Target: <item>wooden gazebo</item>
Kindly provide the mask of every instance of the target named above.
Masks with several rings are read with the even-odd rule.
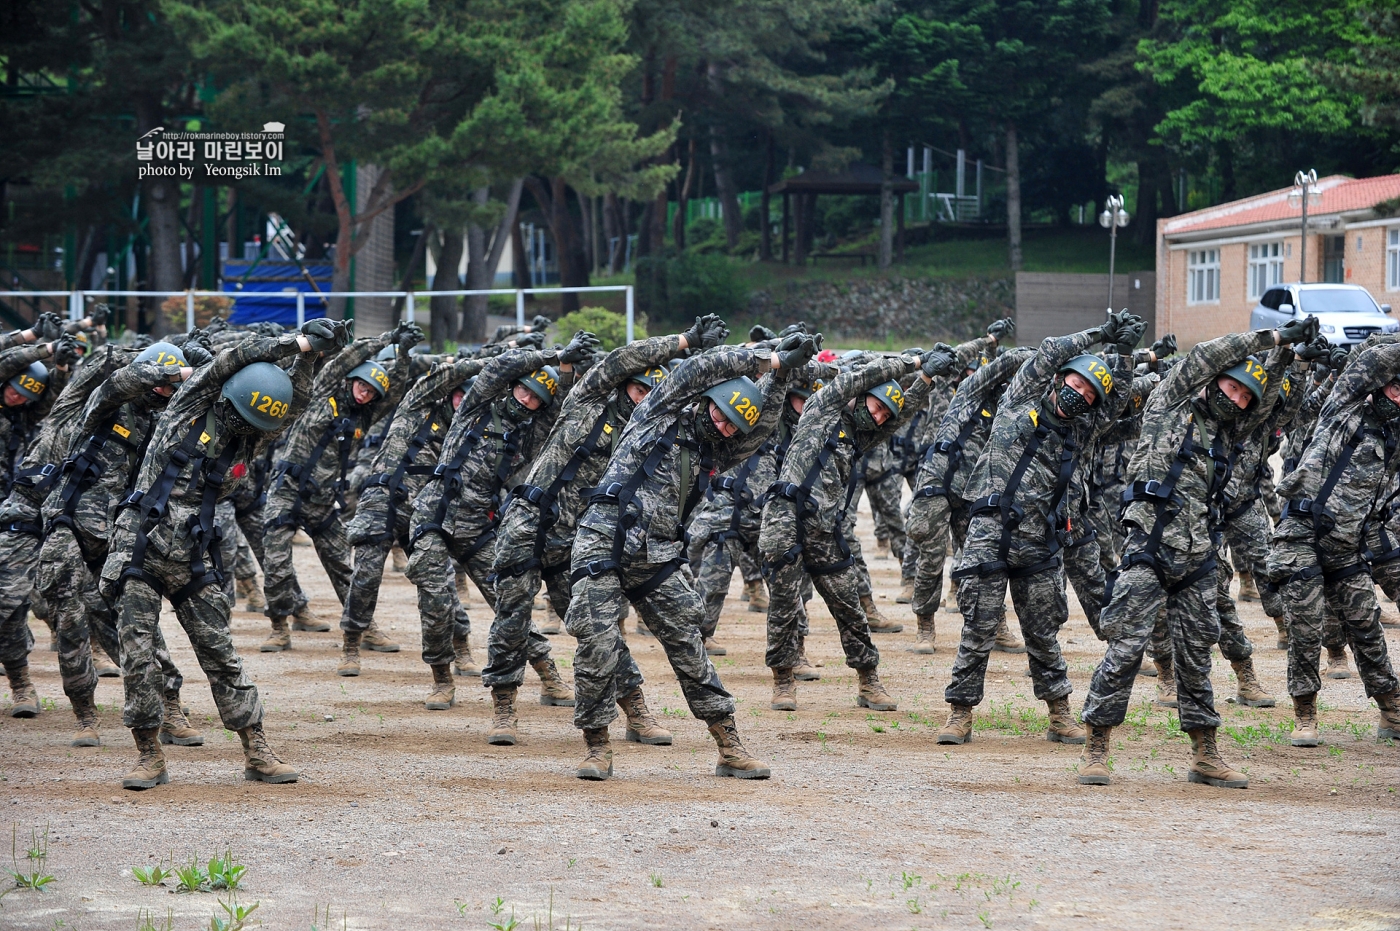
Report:
[[[794,257],[798,263],[805,262],[807,235],[812,226],[816,197],[823,194],[836,195],[880,196],[883,179],[881,168],[865,163],[852,163],[845,172],[835,173],[811,170],[779,182],[768,188],[768,194],[781,194],[783,198],[782,243],[781,254],[783,263],[789,263],[789,238],[792,195],[799,195],[797,215],[797,240]],[[896,208],[897,225],[896,240],[897,259],[902,260],[905,218],[903,195],[920,190],[917,182],[898,176],[890,182],[897,199]]]

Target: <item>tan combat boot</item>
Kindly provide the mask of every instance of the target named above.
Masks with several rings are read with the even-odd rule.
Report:
[[[877,554],[878,558],[886,560],[890,558],[891,547],[888,539],[877,538],[876,543]]]
[[[277,652],[286,651],[292,649],[289,621],[287,617],[272,617],[271,622],[271,631],[268,637],[259,647],[260,652]]]
[[[1090,785],[1106,785],[1110,783],[1109,747],[1111,727],[1091,726],[1084,751],[1079,764],[1077,780],[1079,784]]]
[[[998,652],[1002,652],[1014,654],[1023,654],[1028,651],[1024,643],[1010,628],[1008,622],[1004,616],[996,627],[995,640],[992,650]]]
[[[1193,759],[1191,768],[1188,773],[1188,781],[1192,783],[1200,783],[1222,788],[1248,788],[1249,781],[1246,775],[1233,769],[1223,761],[1218,751],[1216,743],[1216,727],[1206,727],[1189,731],[1193,748]]]
[[[1144,661],[1139,664],[1138,676],[1152,678],[1157,678],[1159,674],[1154,662],[1147,661],[1144,656]]]
[[[98,729],[98,718],[93,695],[72,698],[72,706],[77,722],[77,728],[70,743],[71,747],[95,747],[102,746]]]
[[[672,734],[662,726],[648,708],[642,691],[640,687],[618,698],[618,703],[626,719],[625,740],[642,744],[668,746],[672,744]]]
[[[408,568],[408,558],[404,550],[398,546],[392,546],[390,555],[392,571],[401,574],[407,573]]]
[[[183,746],[202,746],[204,742],[204,735],[192,726],[182,707],[178,691],[166,691],[163,696],[164,720],[159,732],[159,743],[164,744],[171,744]]]
[[[361,645],[364,649],[386,653],[396,653],[401,650],[401,646],[386,635],[373,619],[362,635]]]
[[[1152,660],[1158,672],[1156,687],[1156,696],[1154,703],[1157,707],[1177,708],[1178,704],[1172,657],[1169,655],[1165,658]]]
[[[292,629],[296,631],[313,632],[327,632],[331,629],[330,624],[323,619],[311,606],[309,602],[304,604],[293,613]]]
[[[973,738],[973,708],[969,706],[953,704],[946,723],[939,731],[936,739],[938,744],[961,744],[970,743]]]
[[[454,635],[453,639],[454,659],[454,667],[456,675],[466,677],[481,677],[481,669],[476,663],[472,654],[469,642],[469,635],[459,637]]]
[[[1274,707],[1276,703],[1274,698],[1263,688],[1256,674],[1251,657],[1231,664],[1235,672],[1238,684],[1236,701],[1240,704],[1252,707]]]
[[[244,579],[237,579],[235,585],[237,596],[243,598],[245,603],[245,611],[251,613],[260,613],[266,608],[266,604],[261,587],[256,577]]]
[[[1395,603],[1388,604],[1383,600],[1378,598],[1379,612],[1379,619],[1382,627],[1394,629],[1400,628],[1400,613],[1397,612]]]
[[[727,648],[722,645],[710,637],[706,637],[703,642],[705,651],[708,656],[723,656],[727,655]]]
[[[425,701],[425,709],[430,710],[448,710],[455,704],[455,687],[450,664],[435,664],[430,667],[432,672],[434,685],[433,690]]]
[[[1352,677],[1352,673],[1349,667],[1345,647],[1327,647],[1326,679],[1348,679]]]
[[[91,655],[96,674],[100,678],[119,678],[122,674],[120,668],[97,642],[96,638],[92,637],[90,643]]]
[[[299,774],[296,769],[280,760],[268,745],[261,723],[239,730],[239,734],[245,755],[245,780],[279,784],[297,782]]]
[[[1243,602],[1261,602],[1260,593],[1252,573],[1248,571],[1240,571],[1239,576],[1239,592],[1238,601]]]
[[[769,779],[771,774],[768,767],[749,753],[743,745],[739,737],[734,719],[732,715],[710,724],[708,728],[718,747],[719,755],[715,770],[716,776],[744,779]]]
[[[361,648],[363,632],[359,631],[344,631],[343,636],[342,655],[336,670],[337,676],[348,677],[358,677],[361,672]]]
[[[547,635],[556,635],[562,633],[562,620],[555,610],[552,603],[546,598],[545,618],[544,622],[539,625],[540,632]]]
[[[793,668],[794,678],[798,681],[820,681],[820,673],[818,667],[810,662],[805,651],[805,636],[799,636],[798,655],[797,663]]]
[[[870,594],[860,595],[860,604],[866,615],[869,629],[872,633],[897,633],[903,631],[903,624],[889,620],[882,615]]]
[[[1379,717],[1377,735],[1377,740],[1400,739],[1400,690],[1375,697],[1380,712]]]
[[[857,670],[859,685],[857,699],[858,706],[868,708],[875,711],[897,711],[897,702],[887,691],[882,684],[875,669]]]
[[[555,662],[551,657],[545,657],[530,663],[540,677],[540,705],[553,706],[574,707],[576,703],[574,691],[562,680]]]
[[[466,605],[470,598],[469,575],[463,570],[457,570],[454,577],[455,589],[462,604]]]
[[[914,591],[914,582],[911,580],[905,580],[902,584],[901,589],[896,598],[896,604],[911,604],[913,599]]]
[[[1295,722],[1290,741],[1291,745],[1297,747],[1315,747],[1322,744],[1317,717],[1316,694],[1293,697],[1295,716]]]
[[[493,716],[491,726],[487,735],[487,743],[493,745],[514,746],[517,742],[518,719],[515,704],[518,688],[513,685],[492,687]]]
[[[586,727],[583,732],[587,750],[586,756],[577,769],[577,777],[584,780],[601,781],[608,779],[613,775],[613,757],[607,728],[590,729]]]
[[[158,740],[158,728],[132,729],[132,733],[139,755],[135,766],[123,779],[122,788],[132,790],[144,790],[168,783],[168,777],[165,759]]]
[[[767,613],[769,606],[769,599],[763,580],[755,580],[744,584],[744,588],[747,595],[748,611],[756,613]]]
[[[34,718],[40,713],[40,702],[35,688],[29,676],[28,665],[25,663],[12,666],[6,665],[6,672],[10,684],[12,705],[9,716],[19,718]]]
[[[1290,639],[1289,629],[1285,617],[1274,617],[1272,619],[1275,624],[1277,632],[1276,648],[1283,651],[1287,651],[1289,647]]]
[[[908,652],[919,654],[933,654],[935,650],[935,615],[917,615],[916,619],[918,632],[916,642],[908,648]]]
[[[1047,741],[1071,744],[1084,744],[1086,740],[1086,729],[1075,719],[1071,710],[1068,696],[1048,700],[1049,726],[1046,733]]]
[[[769,709],[780,711],[797,711],[796,696],[796,681],[791,668],[773,668],[773,691]]]

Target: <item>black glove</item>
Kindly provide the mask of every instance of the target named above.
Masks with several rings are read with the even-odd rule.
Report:
[[[311,352],[329,352],[337,350],[348,344],[348,333],[342,321],[333,321],[322,318],[317,318],[304,323],[300,331],[309,341]]]
[[[108,304],[104,303],[97,303],[89,315],[93,326],[100,326],[106,323],[110,315],[110,308]]]
[[[1129,356],[1144,336],[1146,326],[1146,322],[1136,315],[1125,313],[1119,329],[1115,348],[1119,355]]]
[[[570,341],[559,353],[559,362],[563,364],[575,364],[591,357],[594,351],[600,346],[600,342],[594,334],[580,329],[573,336]]]
[[[783,339],[774,352],[781,369],[792,372],[804,366],[819,352],[822,338],[820,334],[802,334],[794,333]]]
[[[1296,348],[1295,352],[1297,356],[1305,361],[1314,361],[1329,356],[1332,348],[1325,337],[1320,336],[1315,339]]]
[[[395,328],[394,333],[393,343],[406,349],[410,349],[424,340],[423,330],[414,322],[403,321]]]
[[[138,352],[154,344],[154,339],[148,334],[138,334],[132,336],[130,343],[130,348]]]
[[[38,341],[54,341],[63,335],[63,320],[58,314],[51,312],[46,312],[40,314],[32,328]]]
[[[205,329],[205,331],[212,334],[221,332],[230,328],[228,322],[220,315],[213,315]],[[280,335],[282,331],[279,325],[278,333],[272,335]],[[259,323],[259,328],[263,325]],[[261,333],[261,329],[257,330]],[[268,335],[264,333],[261,335]]]
[[[948,344],[939,342],[935,344],[934,348],[921,354],[920,364],[923,374],[931,378],[947,375],[954,371],[958,361],[956,351]]]
[[[727,325],[718,315],[708,314],[703,316],[696,317],[693,325],[682,334],[686,340],[688,348],[697,351],[714,347],[724,342],[730,333]]]
[[[1167,334],[1152,344],[1151,348],[1159,360],[1174,354],[1178,351],[1178,345],[1177,340],[1174,334]]]
[[[271,321],[261,321],[253,325],[253,330],[257,335],[268,338],[276,338],[281,336],[285,331],[281,325]],[[214,327],[215,322],[211,321],[210,326],[206,328],[206,332],[214,333],[229,329],[228,325],[223,325],[216,329]]]
[[[546,334],[542,331],[533,331],[535,332],[519,334],[513,338],[517,348],[528,348],[539,349],[543,347],[546,340]]]
[[[997,339],[999,342],[1008,337],[1014,336],[1016,328],[1015,319],[1008,317],[993,322],[987,329],[987,334]]]
[[[183,352],[189,365],[195,368],[199,368],[212,362],[214,357],[212,352],[198,342],[187,341],[183,348]]]
[[[1332,347],[1328,362],[1331,369],[1335,372],[1340,373],[1346,365],[1349,360],[1350,352],[1346,347]]]
[[[777,334],[778,338],[781,339],[794,334],[802,334],[810,331],[810,325],[805,321],[800,320],[795,323],[789,325]]]
[[[1099,327],[1100,341],[1106,345],[1113,345],[1117,343],[1122,327],[1122,313],[1110,311],[1104,324]]]
[[[542,314],[537,314],[532,319],[530,325],[533,331],[544,331],[549,327],[552,321],[546,316]]]
[[[767,327],[761,324],[757,324],[750,329],[749,334],[749,342],[760,342],[777,339],[779,334]]]
[[[66,335],[51,343],[52,355],[52,360],[55,366],[72,367],[80,358],[76,339],[70,335]]]
[[[1320,323],[1315,316],[1310,315],[1300,320],[1296,318],[1287,321],[1279,326],[1276,330],[1280,345],[1302,343],[1306,343],[1316,338],[1319,333]]]

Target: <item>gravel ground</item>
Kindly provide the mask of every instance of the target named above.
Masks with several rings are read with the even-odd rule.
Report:
[[[236,610],[234,639],[264,696],[270,741],[302,774],[295,786],[243,782],[237,736],[219,729],[205,681],[172,615],[165,628],[187,682],[184,697],[209,739],[201,748],[167,747],[172,783],[141,794],[118,788],[135,754],[120,721],[121,680],[103,679],[98,690],[105,747],[69,749],[73,721],[42,624],[35,625],[41,649],[30,658],[46,711],[33,721],[0,717],[0,805],[16,836],[20,866],[32,832],[48,832],[47,890],[15,890],[0,900],[1,929],[208,929],[220,896],[141,886],[130,870],[173,859],[177,866],[230,849],[247,870],[237,902],[258,905],[248,925],[287,929],[614,928],[1086,928],[1400,929],[1400,749],[1374,740],[1376,713],[1357,680],[1327,681],[1321,697],[1327,745],[1311,750],[1288,747],[1289,708],[1244,709],[1230,703],[1234,675],[1216,656],[1215,691],[1232,737],[1221,737],[1226,756],[1252,777],[1244,792],[1188,785],[1189,745],[1169,712],[1149,707],[1155,680],[1139,678],[1131,723],[1115,732],[1114,785],[1082,788],[1073,779],[1079,749],[1044,741],[1044,706],[1033,699],[1023,657],[994,653],[974,743],[949,749],[934,744],[960,621],[940,611],[937,654],[911,655],[912,613],[893,601],[899,582],[894,561],[871,558],[882,610],[908,624],[903,634],[880,636],[883,680],[900,702],[899,712],[872,714],[854,706],[855,675],[843,666],[831,616],[814,600],[811,657],[826,662],[822,682],[800,684],[798,713],[770,712],[762,616],[745,611],[736,579],[718,637],[730,649],[719,671],[740,702],[740,733],[774,771],[770,782],[715,779],[713,746],[701,723],[689,718],[658,642],[628,630],[653,703],[677,737],[666,749],[622,743],[615,728],[616,776],[603,784],[573,778],[583,746],[568,709],[538,706],[533,675],[521,693],[522,742],[512,749],[486,746],[490,694],[475,680],[458,680],[458,706],[445,713],[422,709],[430,678],[420,660],[414,589],[401,575],[386,572],[381,619],[405,646],[399,655],[367,653],[361,678],[335,677],[339,633],[297,634],[290,654],[259,654],[266,619]],[[1077,606],[1062,636],[1079,707],[1101,650]],[[1285,659],[1258,604],[1242,605],[1264,684],[1283,697]],[[317,609],[329,618],[339,609],[310,547],[298,547],[294,556]],[[469,606],[481,639],[490,620],[478,598]],[[563,666],[572,655],[569,637],[551,638]],[[868,555],[874,555],[868,514],[861,514]]]

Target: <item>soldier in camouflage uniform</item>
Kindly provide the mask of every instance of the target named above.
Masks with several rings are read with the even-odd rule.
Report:
[[[264,513],[265,595],[272,630],[260,651],[275,652],[291,649],[291,630],[329,631],[326,622],[307,623],[293,617],[308,601],[297,580],[292,557],[292,539],[298,528],[306,531],[342,605],[347,601],[353,571],[341,504],[349,457],[355,446],[375,423],[393,411],[409,382],[408,350],[422,338],[422,331],[413,323],[404,323],[376,338],[357,340],[324,366],[312,386],[314,402],[288,431],[270,476]],[[398,345],[398,361],[389,369],[367,361],[388,344]]]
[[[866,610],[861,607],[859,574],[845,532],[859,458],[865,450],[884,443],[925,403],[934,377],[948,374],[957,363],[954,349],[942,345],[920,357],[911,354],[873,359],[836,377],[808,400],[778,477],[769,490],[759,541],[770,588],[766,663],[774,673],[773,710],[796,710],[796,681],[793,671],[799,660],[800,624],[800,589],[805,576],[809,576],[837,622],[847,666],[858,672],[857,704],[876,710],[895,710],[896,704],[878,678],[879,655],[871,640]],[[907,391],[900,387],[898,378],[916,371],[920,374]]]
[[[1065,510],[1073,476],[1085,449],[1093,449],[1094,438],[1115,421],[1125,402],[1131,352],[1143,334],[1143,321],[1126,312],[1111,315],[1105,324],[1073,335],[1046,338],[1034,356],[1019,368],[1004,393],[968,487],[971,517],[955,578],[962,578],[957,598],[963,617],[962,638],[944,699],[951,705],[950,716],[936,738],[940,744],[963,744],[972,737],[972,710],[983,698],[986,666],[1009,587],[1027,648],[1035,694],[1049,709],[1048,741],[1081,744],[1086,737],[1068,708],[1071,689],[1056,635],[1068,617],[1062,549],[1072,532]],[[1107,361],[1087,351],[1101,342],[1111,350]]]
[[[454,583],[453,563],[466,571],[493,609],[496,599],[491,578],[498,518],[513,477],[527,469],[542,448],[562,406],[555,398],[572,387],[575,365],[592,354],[597,338],[580,330],[563,350],[513,349],[493,358],[475,378],[446,435],[434,474],[413,501],[408,578],[417,586],[423,636],[422,660],[432,669],[434,687],[424,704],[430,710],[448,710],[456,702],[450,662],[470,662],[469,629]],[[559,693],[564,691],[546,639],[541,635],[530,638],[528,658]]]
[[[245,756],[245,779],[278,783],[296,781],[297,771],[279,760],[268,745],[262,729],[263,710],[257,690],[245,673],[228,630],[231,604],[220,588],[222,575],[213,516],[216,502],[248,475],[248,466],[286,423],[296,418],[309,402],[315,353],[341,349],[349,339],[344,325],[316,319],[305,323],[302,335],[246,339],[220,353],[186,382],[157,424],[134,484],[136,488],[116,520],[100,582],[103,596],[116,605],[126,699],[122,722],[131,729],[140,757],[122,782],[125,788],[144,789],[168,782],[166,763],[157,736],[164,717],[163,676],[153,654],[162,598],[169,598],[207,678],[224,727],[239,733]],[[272,363],[295,356],[289,374]]]
[[[1081,718],[1093,728],[1077,777],[1082,784],[1106,784],[1109,780],[1108,758],[1111,729],[1123,721],[1148,637],[1163,605],[1167,608],[1181,728],[1191,736],[1194,754],[1189,780],[1224,787],[1243,787],[1249,780],[1221,760],[1214,738],[1220,721],[1213,704],[1210,649],[1220,638],[1215,570],[1216,543],[1212,528],[1225,480],[1226,451],[1256,426],[1247,410],[1253,405],[1257,414],[1277,385],[1259,384],[1257,363],[1247,360],[1252,353],[1316,338],[1316,318],[1290,320],[1279,329],[1233,334],[1196,345],[1160,382],[1144,410],[1142,435],[1131,463],[1123,517],[1130,525],[1122,567],[1100,621],[1109,643],[1103,660],[1094,674]]]
[[[1316,430],[1294,469],[1277,486],[1285,503],[1282,518],[1274,532],[1269,574],[1283,597],[1289,628],[1288,688],[1293,699],[1296,722],[1291,739],[1293,746],[1316,746],[1321,742],[1317,719],[1319,642],[1328,611],[1342,623],[1367,694],[1380,708],[1378,739],[1400,738],[1400,686],[1391,666],[1367,557],[1377,555],[1364,549],[1373,521],[1381,521],[1400,463],[1395,452],[1400,425],[1400,347],[1394,337],[1372,338],[1347,362],[1318,418]]]
[[[715,775],[767,779],[770,770],[742,747],[734,720],[734,703],[705,652],[701,628],[705,607],[679,568],[685,559],[684,524],[712,475],[725,472],[757,451],[777,425],[790,376],[816,354],[815,338],[793,333],[775,348],[717,348],[684,361],[638,407],[616,447],[598,489],[581,518],[572,554],[573,598],[566,616],[566,629],[579,640],[575,657],[576,725],[582,728],[588,751],[576,774],[582,779],[605,780],[614,771],[607,726],[616,718],[616,688],[631,656],[617,626],[631,603],[663,646],[693,717],[705,722],[721,753]],[[766,371],[773,372],[762,389],[750,380]]]

